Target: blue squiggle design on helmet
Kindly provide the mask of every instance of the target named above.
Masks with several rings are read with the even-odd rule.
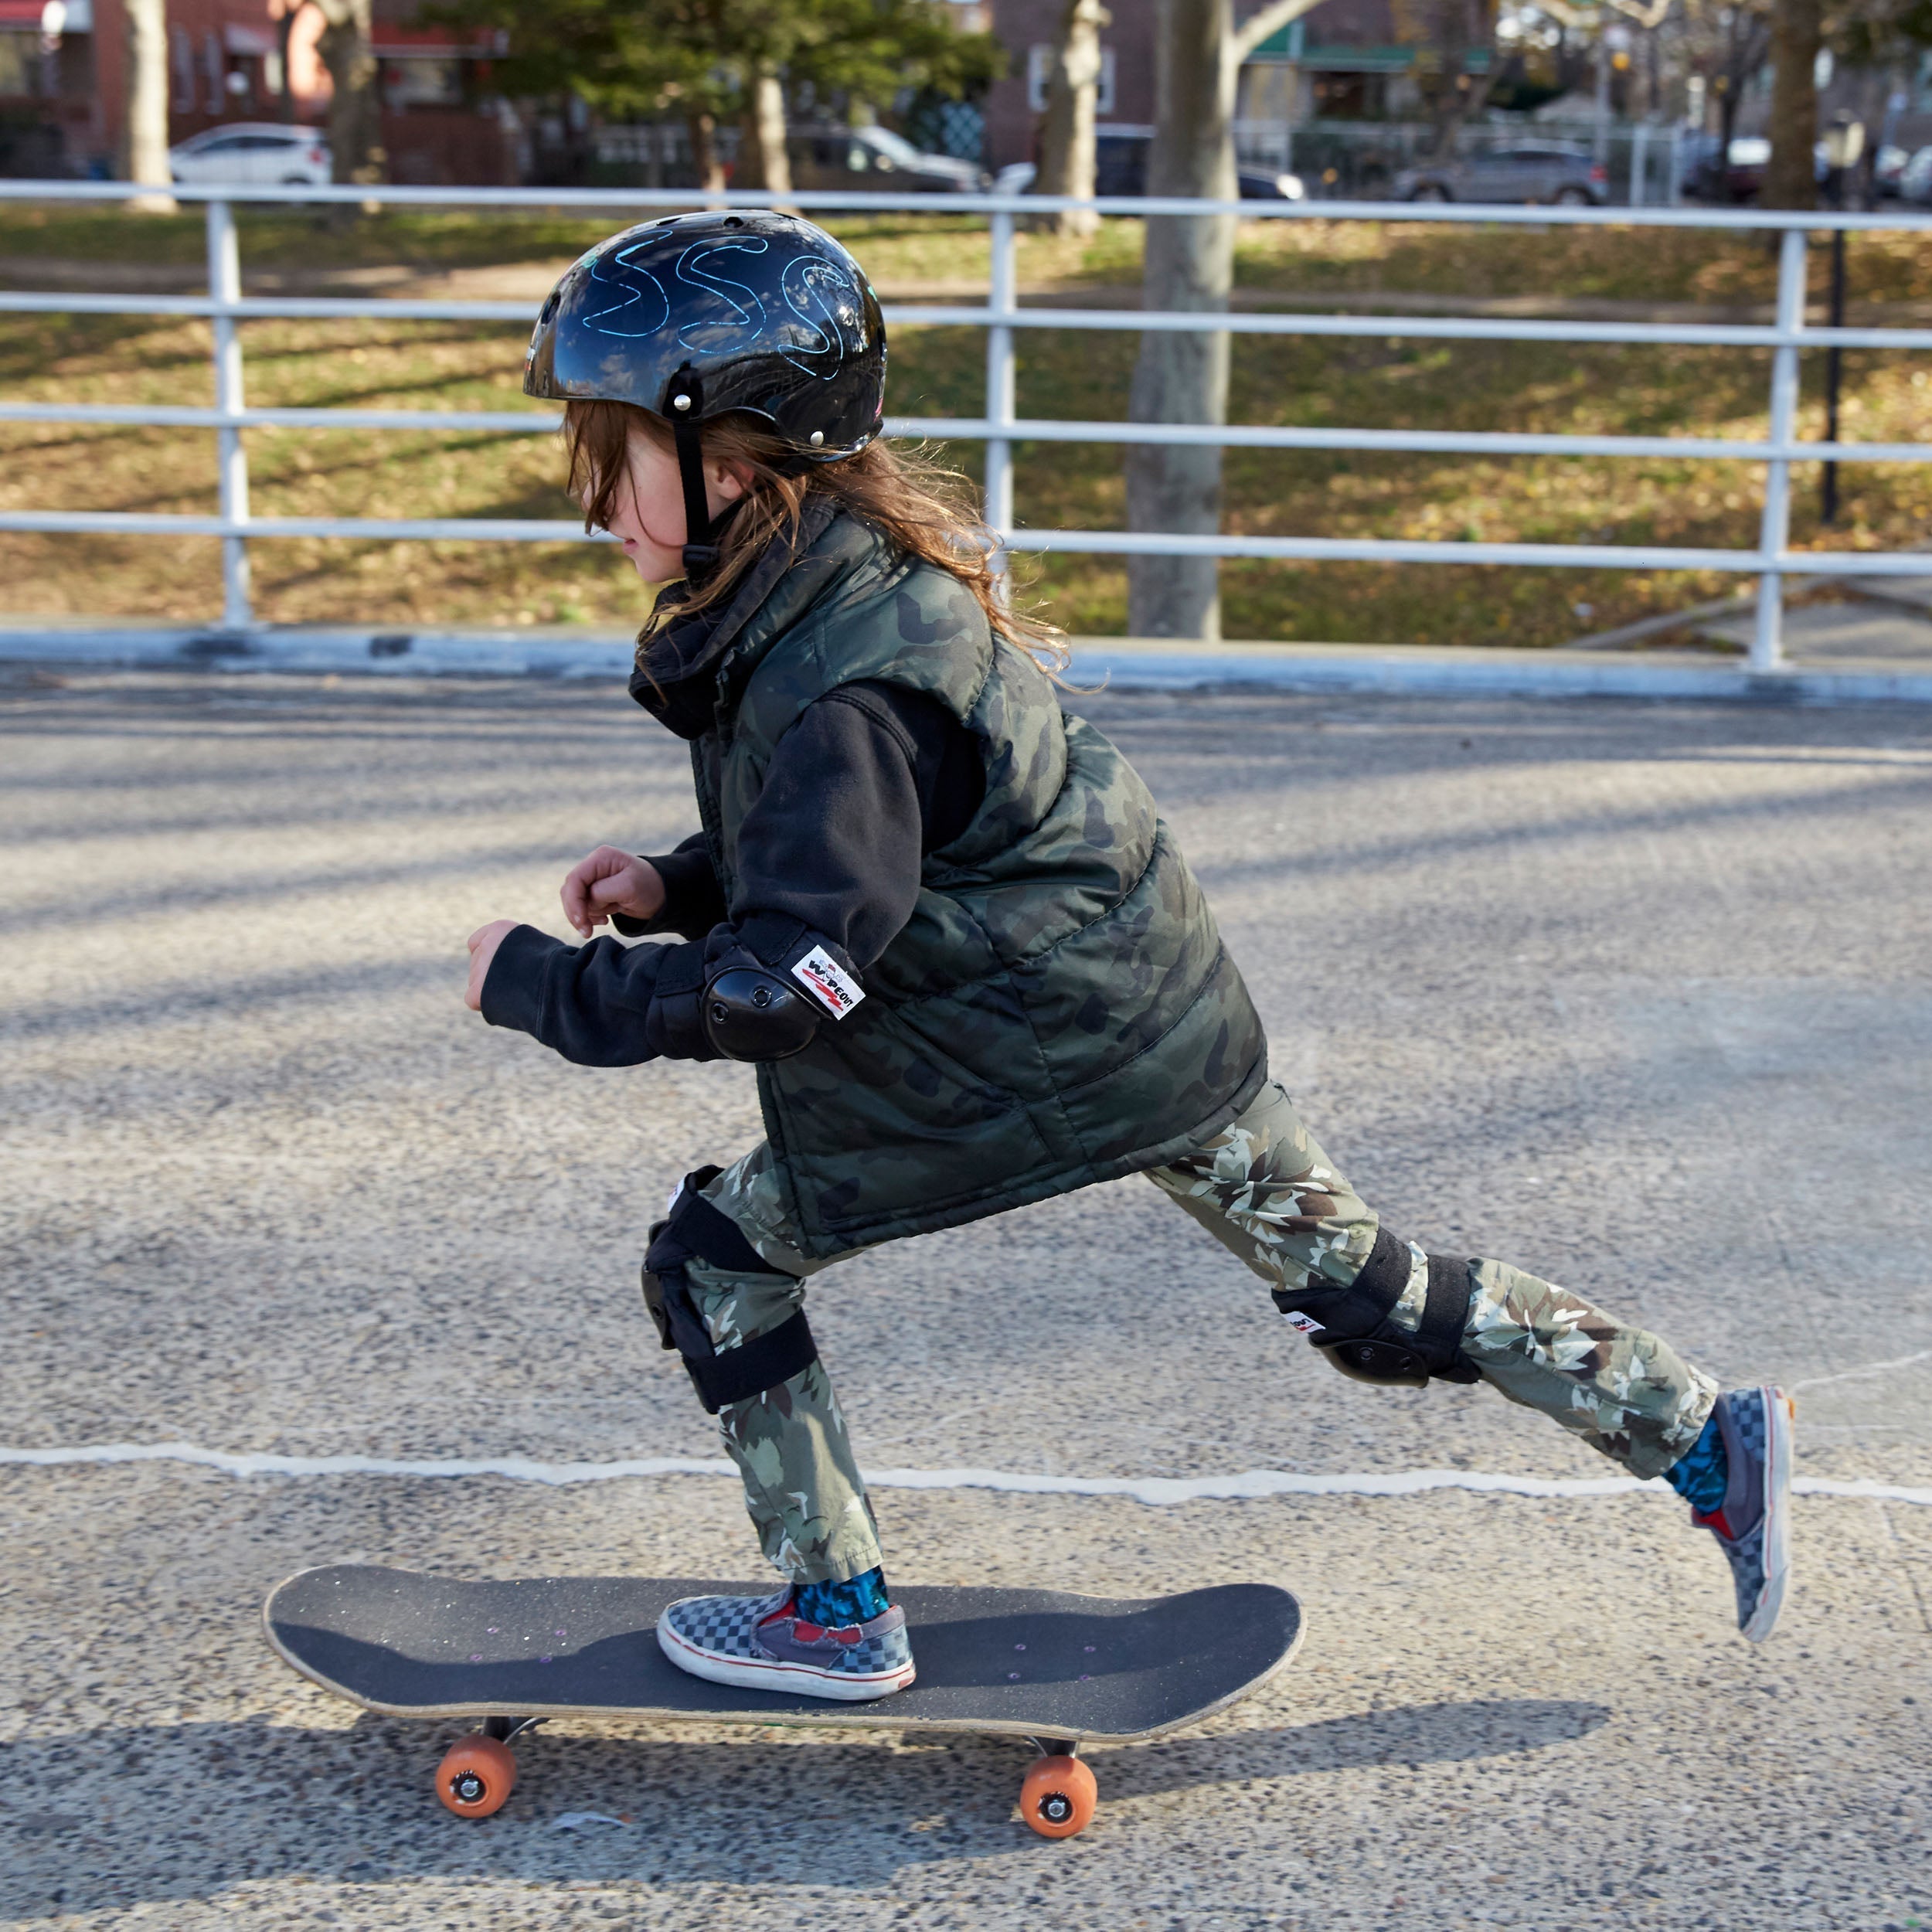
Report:
[[[858,308],[858,290],[849,277],[836,265],[801,256],[787,265],[780,283],[788,308],[817,339],[809,345],[798,342],[794,331],[791,342],[779,352],[784,361],[816,379],[829,381],[838,374],[846,345],[837,296],[827,292],[826,284],[850,298],[852,307]]]
[[[650,245],[648,240],[631,244],[608,259],[610,263],[628,271],[623,279],[604,272],[606,265],[592,259],[589,270],[590,280],[621,293],[621,299],[581,318],[582,325],[597,332],[632,340],[657,333],[670,318],[668,295],[655,275],[631,259],[637,250]],[[641,318],[631,312],[648,300],[648,294],[655,295],[658,311],[645,326],[615,327],[605,321],[605,318],[621,316],[634,323]]]
[[[692,321],[682,325],[677,332],[680,345],[688,349],[719,347],[715,336],[702,345],[692,341],[692,332],[736,328],[743,331],[743,341],[747,345],[757,341],[765,332],[764,307],[755,290],[709,269],[705,265],[717,255],[734,250],[754,255],[767,252],[770,243],[761,236],[747,236],[694,243],[681,255],[676,270],[678,280],[716,296],[736,311],[735,318],[725,321]]]

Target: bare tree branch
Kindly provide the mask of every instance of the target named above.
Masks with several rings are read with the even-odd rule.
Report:
[[[1314,9],[1321,0],[1274,0],[1240,27],[1233,36],[1231,50],[1233,63],[1238,69],[1264,42],[1284,27]]]
[[[1654,4],[1647,6],[1636,3],[1636,0],[1607,0],[1607,3],[1612,9],[1625,15],[1645,30],[1651,30],[1660,26],[1669,12],[1674,0],[1654,0]]]

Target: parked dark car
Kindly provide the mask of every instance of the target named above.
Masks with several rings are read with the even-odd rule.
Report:
[[[787,143],[794,187],[808,191],[863,188],[896,192],[974,192],[989,186],[991,176],[976,162],[922,151],[896,133],[879,126],[851,127],[833,125],[792,128]]]
[[[1586,150],[1556,143],[1525,141],[1498,147],[1478,155],[1405,168],[1396,175],[1391,186],[1395,199],[1528,205],[1600,205],[1607,199],[1607,174]]]
[[[1680,157],[1683,193],[1700,202],[1720,206],[1747,203],[1757,200],[1762,191],[1771,152],[1771,141],[1762,136],[1734,137],[1720,156],[1721,137],[1697,134],[1685,139]],[[1821,142],[1815,151],[1814,175],[1821,186],[1829,179]]]

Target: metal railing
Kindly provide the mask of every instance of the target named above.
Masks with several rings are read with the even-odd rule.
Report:
[[[985,304],[889,304],[888,325],[972,326],[986,330],[985,414],[978,418],[890,417],[889,435],[983,441],[986,519],[1004,548],[1021,551],[1723,572],[1758,579],[1752,668],[1777,668],[1785,577],[1881,575],[1924,567],[1923,553],[1792,550],[1788,540],[1792,462],[1932,463],[1932,443],[1800,442],[1794,435],[1800,355],[1808,347],[1932,351],[1932,328],[1809,327],[1805,319],[1808,230],[1912,230],[1932,240],[1932,215],[1362,203],[1213,202],[1158,198],[1105,199],[1089,205],[1043,197],[799,192],[784,199],[800,209],[985,216],[992,259]],[[1079,205],[1128,216],[1233,213],[1244,219],[1665,227],[1780,233],[1775,315],[1770,324],[1672,324],[1473,317],[1021,308],[1017,299],[1015,244],[1019,218]],[[1767,436],[1754,439],[1151,423],[1019,418],[1015,410],[1015,330],[1204,331],[1256,335],[1757,348],[1771,351]],[[1757,546],[1748,549],[1664,546],[1258,536],[1016,527],[1012,502],[1015,443],[1107,443],[1464,454],[1695,457],[1765,466]],[[769,198],[745,192],[180,186],[177,199],[206,203],[208,294],[204,297],[0,291],[0,312],[206,316],[213,325],[213,407],[0,403],[0,420],[211,427],[219,447],[219,510],[213,515],[82,511],[0,511],[0,530],[219,536],[223,541],[224,626],[240,631],[252,625],[247,546],[251,538],[321,537],[570,542],[604,540],[560,519],[253,516],[243,432],[270,427],[550,433],[559,419],[549,412],[248,407],[240,322],[271,318],[532,321],[529,302],[243,296],[233,203],[335,203],[611,211],[764,203]],[[0,200],[126,201],[126,183],[0,181]]]

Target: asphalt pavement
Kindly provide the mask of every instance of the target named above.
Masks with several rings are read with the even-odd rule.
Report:
[[[1025,1753],[1006,1743],[557,1722],[519,1747],[522,1782],[497,1818],[460,1822],[435,1804],[428,1773],[460,1726],[361,1715],[291,1675],[260,1637],[260,1597],[304,1563],[361,1558],[483,1576],[599,1571],[758,1576],[757,1556],[706,1420],[637,1304],[641,1233],[682,1172],[742,1151],[759,1131],[749,1071],[731,1065],[576,1070],[463,1009],[463,935],[497,915],[562,930],[556,883],[597,842],[659,850],[694,827],[685,755],[609,684],[316,679],[0,670],[0,1446],[52,1457],[0,1461],[0,1925],[71,1927],[1932,1927],[1932,709],[1192,693],[1074,696],[1145,772],[1206,886],[1269,1026],[1274,1063],[1340,1167],[1403,1234],[1517,1261],[1662,1331],[1727,1383],[1777,1379],[1798,1397],[1798,1589],[1770,1644],[1736,1637],[1722,1559],[1667,1491],[1583,1493],[1612,1466],[1485,1389],[1369,1391],[1335,1376],[1277,1317],[1259,1284],[1138,1179],[860,1257],[815,1284],[812,1317],[876,1492],[893,1577],[1140,1594],[1246,1578],[1286,1583],[1308,1607],[1308,1640],[1287,1673],[1194,1732],[1093,1754],[1102,1803],[1081,1838],[1043,1842],[1013,1808]],[[233,1473],[189,1454],[372,1458],[359,1473]],[[613,1477],[599,1464],[682,1458],[692,1472]],[[1377,1494],[1417,1470],[1461,1485]],[[1216,1495],[1256,1471],[1284,1494]]]

